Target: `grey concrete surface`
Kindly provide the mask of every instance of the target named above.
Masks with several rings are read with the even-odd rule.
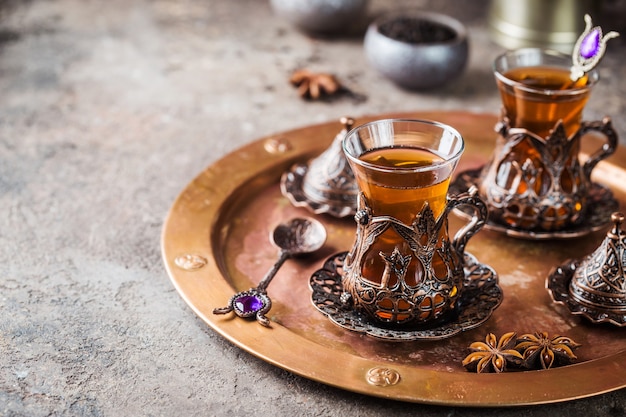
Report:
[[[0,416],[412,416],[524,416],[569,415],[622,416],[626,411],[626,390],[560,404],[502,409],[472,409],[409,404],[358,395],[298,377],[245,353],[220,337],[196,317],[173,288],[161,261],[160,236],[163,220],[175,197],[198,172],[225,154],[260,137],[288,129],[339,118],[395,111],[447,109],[497,113],[500,104],[490,72],[490,62],[502,49],[491,42],[485,28],[485,1],[371,1],[371,14],[403,5],[441,11],[460,18],[469,27],[471,47],[469,67],[461,79],[437,91],[418,93],[403,91],[378,75],[365,63],[360,36],[316,39],[304,35],[273,14],[267,2],[259,0],[29,0],[1,0],[0,5]],[[626,137],[626,82],[623,69],[626,46],[624,36],[611,44],[600,73],[603,78],[586,109],[589,117],[612,115],[623,142]],[[363,102],[346,97],[328,102],[303,102],[287,81],[291,71],[301,67],[333,73],[351,89],[367,97]]]

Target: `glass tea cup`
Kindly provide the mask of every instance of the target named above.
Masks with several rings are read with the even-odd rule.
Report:
[[[542,138],[548,137],[560,120],[568,137],[572,135],[580,128],[583,110],[593,88],[599,80],[598,74],[594,69],[576,81],[570,80],[571,57],[557,52],[535,48],[525,48],[504,53],[495,59],[493,66],[496,83],[501,96],[504,113],[511,127],[526,129]]]
[[[434,121],[399,119],[386,119],[365,124],[350,131],[343,140],[343,149],[355,177],[359,190],[358,210],[355,216],[357,230],[354,244],[344,262],[342,280],[344,299],[378,323],[405,324],[424,324],[446,319],[455,308],[463,288],[464,274],[464,252],[467,241],[485,224],[488,208],[476,194],[476,190],[456,197],[449,197],[447,193],[451,177],[464,150],[464,141],[459,132],[449,126]],[[475,213],[471,220],[450,240],[448,232],[448,213],[459,205],[471,206]]]
[[[576,226],[584,220],[588,207],[588,197],[591,184],[591,172],[598,162],[612,154],[617,146],[617,135],[607,117],[603,121],[583,122],[582,113],[592,90],[600,78],[594,69],[576,81],[570,80],[571,58],[561,53],[534,48],[525,48],[504,53],[495,59],[493,70],[502,101],[502,117],[496,128],[499,133],[493,155],[481,174],[480,193],[489,206],[491,221],[513,228],[535,231],[555,231]],[[581,138],[590,132],[598,132],[607,142],[582,164],[580,158]]]

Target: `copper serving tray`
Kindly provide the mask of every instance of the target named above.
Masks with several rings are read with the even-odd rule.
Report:
[[[355,228],[351,218],[338,219],[325,215],[317,216],[327,228],[329,236],[323,249],[307,258],[287,261],[268,290],[274,304],[268,316],[272,321],[271,329],[231,315],[212,315],[213,308],[225,306],[233,293],[255,286],[275,261],[278,251],[270,244],[269,235],[275,225],[296,216],[312,216],[306,209],[293,207],[279,192],[280,175],[296,162],[303,162],[321,153],[342,128],[338,122],[310,126],[259,139],[226,156],[205,170],[187,186],[174,203],[164,225],[162,237],[162,251],[166,267],[176,289],[196,314],[218,333],[242,349],[274,365],[313,380],[363,394],[412,402],[448,405],[481,406],[507,406],[548,403],[586,397],[626,387],[626,331],[611,325],[594,325],[577,316],[571,315],[565,306],[553,302],[544,285],[550,270],[567,259],[583,257],[596,248],[605,236],[605,230],[574,239],[538,241],[522,240],[483,230],[470,241],[467,250],[499,273],[505,300],[489,320],[480,327],[442,341],[391,342],[381,341],[337,327],[315,309],[310,300],[309,278],[328,256],[350,248]],[[509,372],[499,374],[475,374],[466,371],[461,364],[471,341],[482,340],[489,331],[499,336],[510,330],[519,334],[540,331],[569,336],[582,345],[576,352],[578,360],[575,364],[543,371]],[[466,139],[467,148],[457,172],[483,165],[494,147],[496,116],[461,112],[427,112],[383,115],[358,119],[357,124],[380,118],[405,117],[436,120],[456,127]],[[626,152],[620,148],[617,154],[599,164],[594,171],[594,180],[612,189],[622,208],[626,203]],[[451,232],[461,227],[462,221],[453,216],[450,225]],[[597,143],[591,138],[586,141],[590,152]]]

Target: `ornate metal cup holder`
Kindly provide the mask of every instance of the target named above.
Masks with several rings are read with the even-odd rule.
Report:
[[[551,231],[527,230],[511,227],[488,219],[483,229],[506,234],[511,237],[540,240],[553,239],[567,239],[580,237],[604,229],[611,223],[610,218],[611,213],[617,210],[619,205],[612,192],[602,185],[594,182],[591,186],[589,197],[590,201],[588,213],[580,224],[560,230]],[[473,186],[478,186],[483,167],[460,172],[450,186],[449,193],[454,194],[466,192]],[[456,208],[453,212],[464,219],[471,218],[472,212],[464,211],[462,207]]]
[[[465,253],[465,275],[464,288],[457,309],[454,314],[428,326],[403,326],[389,327],[373,322],[364,315],[354,309],[346,307],[341,300],[343,289],[341,281],[341,270],[347,251],[333,255],[326,260],[322,268],[318,270],[311,276],[309,284],[312,291],[311,299],[315,307],[333,323],[345,329],[386,341],[403,341],[440,340],[477,327],[484,323],[501,303],[503,298],[503,292],[499,286],[497,273],[489,266],[479,263],[473,255]]]

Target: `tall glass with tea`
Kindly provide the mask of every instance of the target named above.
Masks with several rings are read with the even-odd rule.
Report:
[[[437,122],[419,120],[389,119],[369,123],[352,130],[343,141],[343,148],[356,180],[360,194],[357,216],[357,232],[355,242],[343,266],[343,285],[347,295],[358,309],[363,311],[376,321],[387,323],[428,323],[442,318],[454,308],[463,286],[463,258],[466,241],[483,225],[487,212],[486,207],[474,194],[449,198],[447,194],[451,177],[464,150],[463,138],[454,128]],[[449,239],[447,216],[450,209],[462,204],[470,205],[480,212],[454,239]]]
[[[574,81],[570,80],[571,57],[555,52],[532,48],[506,52],[495,59],[493,68],[496,81],[502,100],[502,118],[497,127],[499,134],[491,161],[486,165],[481,177],[480,193],[488,203],[492,220],[507,226],[526,230],[553,231],[575,226],[582,222],[588,208],[588,195],[591,182],[591,172],[597,163],[614,152],[617,145],[617,136],[609,121],[583,122],[583,111],[592,90],[599,80],[597,72],[593,70]],[[581,161],[580,155],[581,139],[591,131],[599,132],[607,142],[586,161]]]

